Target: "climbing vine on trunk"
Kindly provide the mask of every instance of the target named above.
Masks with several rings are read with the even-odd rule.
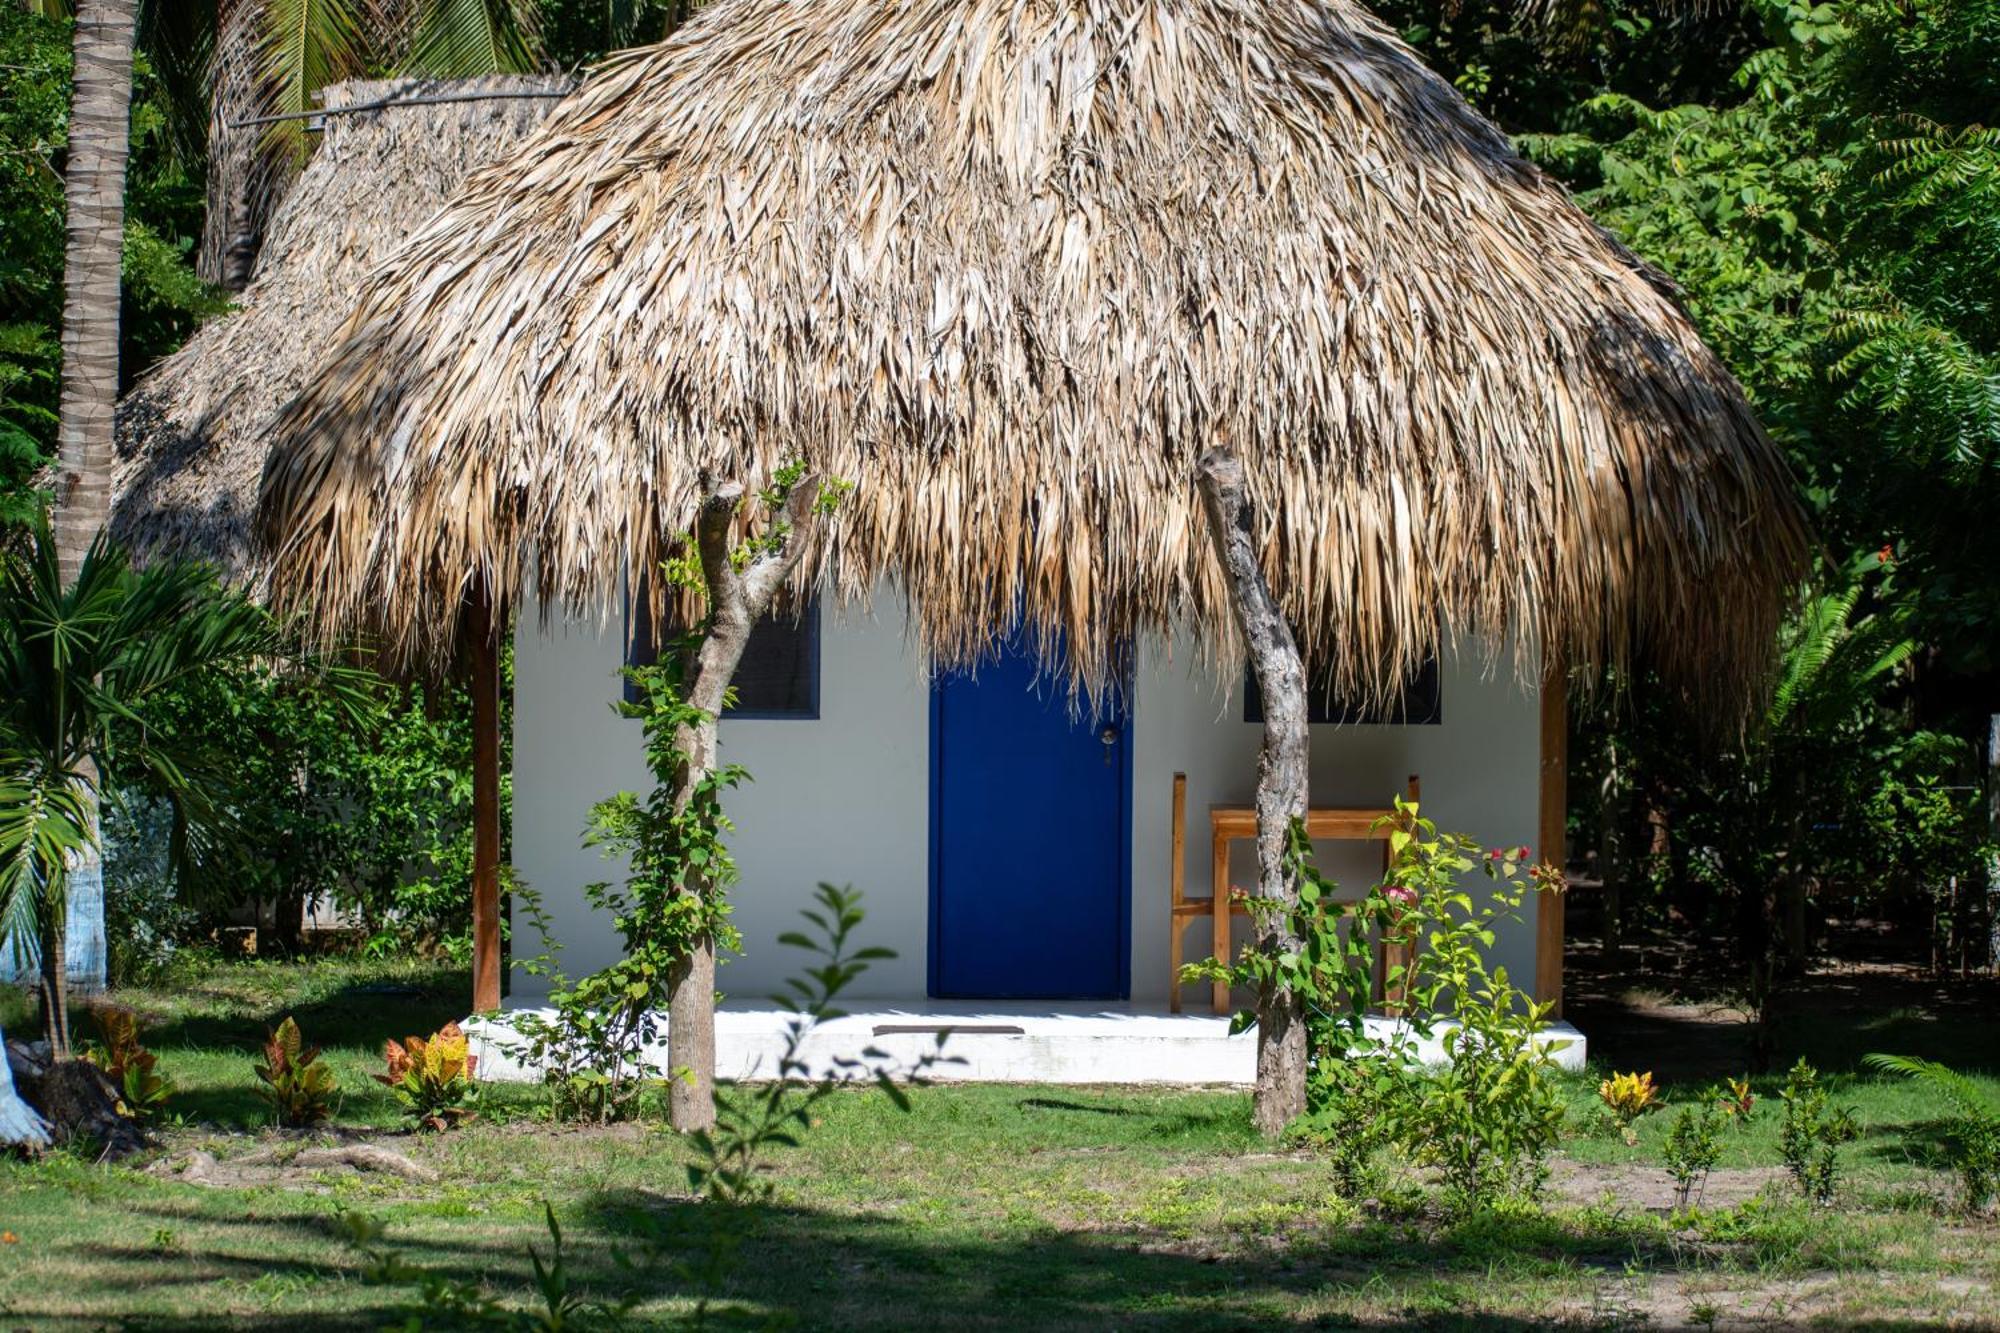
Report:
[[[663,650],[656,665],[627,669],[637,700],[616,705],[622,715],[641,720],[654,789],[646,796],[624,791],[595,806],[586,840],[609,853],[630,856],[631,870],[613,913],[628,945],[623,1006],[650,1011],[664,998],[669,1017],[669,1122],[679,1130],[705,1130],[714,1123],[714,979],[717,951],[739,948],[726,895],[738,874],[722,837],[731,827],[722,808],[722,794],[745,779],[744,769],[718,760],[717,721],[734,693],[730,685],[755,622],[769,610],[804,552],[803,527],[832,516],[851,484],[816,479],[798,462],[781,467],[753,502],[767,516],[762,531],[733,543],[743,490],[737,483],[704,482],[704,503],[680,556],[661,565],[668,583],[700,595],[705,610],[690,630]]]

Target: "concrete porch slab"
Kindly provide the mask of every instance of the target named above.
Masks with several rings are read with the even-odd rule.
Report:
[[[807,1036],[800,1055],[814,1078],[836,1073],[838,1061],[855,1059],[872,1046],[905,1070],[933,1051],[949,1061],[933,1064],[923,1076],[936,1081],[1193,1086],[1248,1086],[1255,1080],[1255,1032],[1230,1035],[1227,1017],[1169,1013],[1128,1005],[925,1001],[861,1001],[844,1017],[820,1025]],[[749,1081],[775,1077],[792,1015],[778,1008],[725,1005],[716,1015],[718,1076]],[[510,1015],[533,1009],[525,1006],[495,1018],[466,1021],[481,1080],[512,1082],[539,1080],[541,1072],[521,1058]],[[1558,1065],[1580,1070],[1586,1058],[1586,1040],[1574,1027],[1562,1022],[1547,1028],[1542,1041],[1566,1043],[1555,1053]],[[648,1051],[648,1059],[663,1072],[668,1066],[664,1040]],[[1388,1036],[1396,1020],[1369,1018],[1371,1035]],[[1432,1063],[1443,1059],[1437,1036],[1419,1048]]]

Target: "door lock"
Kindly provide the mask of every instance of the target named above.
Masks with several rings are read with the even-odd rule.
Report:
[[[1118,742],[1120,733],[1116,726],[1107,724],[1100,731],[1098,737],[1103,747],[1104,761],[1107,767],[1112,763],[1113,749]]]

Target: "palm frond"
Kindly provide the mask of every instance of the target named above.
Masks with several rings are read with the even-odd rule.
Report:
[[[1856,570],[1845,585],[1808,599],[1789,628],[1782,645],[1778,680],[1767,716],[1771,728],[1810,731],[1834,729],[1860,713],[1875,696],[1882,682],[1912,657],[1918,646],[1908,632],[1908,618],[1897,608],[1857,615],[1864,589],[1862,574]]]
[[[541,52],[539,7],[534,0],[427,0],[417,15],[416,24],[403,64],[403,73],[444,78],[466,78],[505,73],[522,73],[536,68]]]
[[[367,0],[264,0],[264,26],[258,61],[265,114],[290,115],[314,110],[313,95],[327,84],[363,73],[370,59],[373,9]],[[306,132],[302,121],[288,119],[267,127],[265,142],[302,160],[307,152]]]
[[[200,162],[206,153],[211,63],[214,55],[218,15],[218,0],[140,0],[136,17],[136,42],[156,77],[167,113],[166,138],[177,160],[185,166]]]
[[[94,847],[93,788],[74,775],[30,770],[24,776],[11,764],[0,767],[0,938],[11,939],[17,965],[23,964],[44,913],[65,911],[65,877],[69,859]]]
[[[1941,1063],[1917,1057],[1884,1053],[1871,1053],[1863,1058],[1863,1066],[1880,1072],[1896,1074],[1924,1084],[1945,1099],[1959,1116],[1967,1120],[1983,1123],[2000,1123],[2000,1109],[1991,1102],[1981,1088],[1965,1075]]]

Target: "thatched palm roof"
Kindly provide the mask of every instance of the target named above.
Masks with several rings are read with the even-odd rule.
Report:
[[[493,160],[533,128],[571,85],[568,80],[506,77],[463,81],[409,80],[339,83],[324,90],[324,105],[332,109],[400,98],[506,93],[502,99],[401,107],[327,117],[321,145],[275,216],[255,274],[236,311],[212,321],[135,386],[118,408],[112,529],[143,557],[181,553],[211,558],[235,579],[255,576],[250,527],[273,420],[317,369],[370,272],[450,197],[473,169]],[[547,99],[510,95],[545,90]]]
[[[1734,383],[1663,288],[1386,28],[1349,0],[720,0],[665,44],[615,58],[507,161],[482,172],[372,282],[327,367],[289,410],[263,489],[279,594],[335,633],[365,628],[404,659],[440,661],[472,580],[579,610],[602,605],[629,563],[649,568],[690,524],[702,469],[755,482],[789,456],[860,483],[811,573],[854,595],[885,574],[907,587],[924,645],[946,661],[978,654],[1018,604],[1033,627],[1063,633],[1077,678],[1100,684],[1127,635],[1185,618],[1233,655],[1229,608],[1199,512],[1195,460],[1223,440],[1248,464],[1266,570],[1308,650],[1353,689],[1379,688],[1435,648],[1441,624],[1522,643],[1546,634],[1580,658],[1626,660],[1642,638],[1689,684],[1741,686],[1757,676],[1806,541],[1785,468]]]

